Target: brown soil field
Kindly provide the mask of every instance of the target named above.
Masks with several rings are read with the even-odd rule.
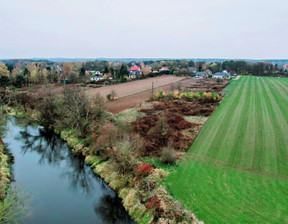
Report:
[[[220,91],[228,85],[230,81],[228,80],[224,80],[222,81],[224,82],[219,85],[217,84],[215,79],[208,80],[204,79],[190,79],[192,78],[184,79],[180,80],[180,81],[168,84],[158,88],[166,92],[174,90],[175,88],[179,88],[179,87],[188,91],[198,92],[199,91],[214,92],[218,92]],[[127,109],[132,108],[139,105],[143,102],[148,99],[152,96],[152,91],[150,86],[150,89],[142,92],[133,94],[128,96],[117,99],[114,101],[108,102],[107,104],[109,112],[115,114]]]
[[[116,114],[122,111],[127,109],[132,108],[139,105],[143,102],[151,97],[152,97],[152,90],[150,89],[145,91],[117,99],[115,101],[111,101],[107,103],[108,109],[108,111],[114,114]],[[169,85],[162,86],[160,89],[164,91],[171,91],[173,87],[171,87],[171,84],[167,84]]]
[[[116,92],[116,98],[119,98],[148,90],[152,88],[152,82],[154,82],[154,87],[156,87],[156,84],[158,80],[158,85],[159,87],[167,85],[187,78],[183,77],[178,77],[170,75],[166,75],[168,76],[162,76],[140,80],[110,86],[90,89],[85,91],[85,93],[92,97],[98,93],[100,93],[101,96],[105,97],[113,91]]]

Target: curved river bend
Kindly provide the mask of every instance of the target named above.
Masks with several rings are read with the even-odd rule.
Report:
[[[32,198],[30,205],[32,209],[32,215],[27,218],[24,222],[26,224],[89,224],[130,224],[134,223],[123,207],[120,200],[116,195],[102,179],[93,173],[90,167],[85,164],[83,159],[73,156],[67,144],[54,134],[45,130],[40,127],[35,128],[30,126],[22,127],[17,124],[17,119],[11,118],[7,124],[8,128],[7,134],[4,140],[15,159],[12,169],[12,173],[15,185],[24,186],[26,191]]]

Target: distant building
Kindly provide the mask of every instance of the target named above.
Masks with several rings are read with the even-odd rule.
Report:
[[[218,72],[212,75],[212,78],[229,79],[231,78],[231,74],[225,70],[222,72]]]
[[[204,79],[205,78],[211,78],[212,76],[212,72],[208,69],[206,70],[202,73]]]
[[[91,76],[90,79],[90,81],[97,81],[95,82],[103,80],[103,77],[101,76]]]
[[[168,67],[163,67],[159,69],[159,72],[163,72],[170,71]]]
[[[208,78],[212,77],[212,72],[208,69],[203,72],[196,72],[196,77],[199,78]]]
[[[142,74],[141,69],[139,66],[132,66],[130,69],[129,77],[132,78],[136,78],[140,76]]]
[[[203,72],[196,72],[196,78],[203,78]]]
[[[99,71],[86,71],[86,75],[91,76],[103,76],[103,74]]]
[[[283,69],[284,71],[288,71],[288,64],[284,64],[286,65],[283,65]]]
[[[189,72],[191,72],[195,74],[197,74],[195,73],[199,70],[198,69],[197,67],[189,67],[188,70],[189,68]]]

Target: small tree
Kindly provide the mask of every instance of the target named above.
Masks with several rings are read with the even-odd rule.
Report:
[[[72,87],[74,88],[66,88],[64,91],[64,105],[60,108],[62,108],[62,113],[61,111],[62,118],[58,123],[64,123],[64,127],[78,130],[80,133],[80,137],[85,137],[88,133],[89,129],[93,126],[98,126],[104,117],[105,113],[105,102],[103,98],[98,94],[92,99],[91,99],[82,91],[78,88]]]
[[[0,77],[0,86],[5,87],[5,86],[9,86],[10,84],[10,80],[8,76],[2,75]]]
[[[1,204],[0,202],[0,223],[10,223],[14,224],[21,223],[25,218],[31,214],[30,201],[30,197],[26,194],[24,190],[19,187],[12,187],[8,192],[7,196],[5,198]]]
[[[18,88],[20,88],[25,84],[25,80],[24,76],[20,75],[17,75],[16,78],[14,85]]]
[[[166,147],[164,147],[161,153],[160,161],[167,164],[172,164],[176,162],[176,154],[174,149],[172,145],[173,144],[170,144]]]

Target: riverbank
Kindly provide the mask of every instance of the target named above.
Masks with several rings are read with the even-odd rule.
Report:
[[[133,174],[122,174],[113,168],[113,162],[109,160],[103,162],[100,157],[93,155],[89,155],[90,149],[84,146],[78,138],[74,136],[72,131],[65,130],[59,133],[62,139],[65,140],[75,153],[79,154],[80,153],[85,156],[85,163],[89,165],[97,175],[99,175],[118,195],[122,200],[125,209],[136,222],[140,224],[150,224],[154,223],[165,224],[172,224],[176,223],[187,224],[201,224],[193,214],[182,208],[181,204],[175,200],[172,197],[162,183],[169,173],[160,168],[155,168],[148,172],[148,174],[141,177],[133,176]],[[151,192],[146,191],[140,186],[144,184],[151,185]],[[151,194],[156,195],[151,198],[148,203],[143,203]],[[155,222],[155,216],[159,215],[161,209],[162,217]],[[181,219],[180,223],[176,218],[178,214],[178,220]],[[139,165],[144,164],[139,161],[138,160]],[[116,150],[115,148],[111,150]]]
[[[9,158],[5,153],[5,151],[4,144],[1,144],[2,143],[2,139],[0,138],[0,202],[3,201],[6,195],[6,192],[9,186],[10,180],[10,175],[9,162]]]
[[[72,149],[73,153],[77,154],[81,154],[85,156],[85,162],[90,165],[94,172],[102,178],[118,195],[121,199],[126,210],[133,219],[140,224],[148,224],[157,223],[161,224],[168,223],[196,224],[200,223],[193,214],[183,208],[180,203],[174,200],[163,185],[164,178],[168,175],[168,172],[156,167],[151,167],[146,163],[144,163],[140,160],[136,160],[130,172],[120,172],[118,168],[115,167],[115,156],[117,156],[117,147],[119,147],[118,154],[122,154],[122,150],[120,145],[116,146],[111,149],[112,155],[103,161],[103,157],[94,155],[90,152],[94,151],[83,140],[79,139],[73,130],[65,129],[66,130],[53,129],[55,133],[59,134],[62,139],[65,140]],[[29,114],[15,108],[9,108],[10,115],[29,118],[34,124],[37,111]],[[127,153],[131,155],[129,145],[126,147]],[[128,160],[132,159],[128,155]]]
[[[27,118],[27,125],[37,123],[48,129],[52,130],[60,135],[62,139],[66,140],[75,154],[83,154],[95,173],[102,177],[118,194],[122,200],[124,206],[134,220],[138,223],[150,224],[177,223],[200,223],[191,211],[187,210],[169,194],[163,183],[170,170],[165,167],[172,167],[175,162],[180,159],[182,152],[193,142],[193,137],[197,132],[196,128],[186,133],[180,133],[175,124],[181,120],[181,130],[195,127],[199,124],[188,123],[184,118],[184,114],[180,116],[173,115],[167,110],[169,116],[165,118],[163,113],[153,116],[154,120],[150,126],[140,122],[136,122],[144,116],[144,121],[147,117],[150,110],[159,110],[151,104],[153,108],[147,109],[143,114],[141,111],[134,114],[133,120],[123,118],[123,114],[114,115],[107,112],[104,98],[99,95],[90,100],[80,89],[74,89],[66,88],[62,96],[55,96],[48,94],[41,97],[23,93],[10,97],[9,92],[7,95],[10,108],[6,108],[10,114]],[[197,99],[192,97],[204,97],[210,95],[190,94],[188,99],[204,102],[202,98]],[[179,92],[169,94],[161,94],[174,99],[180,97]],[[210,111],[212,105],[205,105],[205,113]],[[181,99],[185,100],[188,95],[181,94]],[[150,161],[154,156],[158,157],[156,162]],[[151,133],[154,137],[151,142],[148,138]],[[184,138],[186,145],[181,143]],[[187,108],[177,108],[186,111]],[[147,133],[147,129],[153,132]],[[132,115],[129,110],[128,115]],[[172,145],[168,144],[170,140]],[[178,150],[176,153],[174,147]],[[149,153],[150,157],[146,158]]]

